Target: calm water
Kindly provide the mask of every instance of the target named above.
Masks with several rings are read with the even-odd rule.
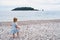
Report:
[[[56,19],[60,19],[60,11],[0,11],[0,22],[3,21],[12,21],[13,18],[16,17],[21,21],[30,20],[45,20]]]

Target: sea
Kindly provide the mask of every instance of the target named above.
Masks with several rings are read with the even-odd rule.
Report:
[[[60,11],[0,11],[0,22],[5,22],[12,21],[14,17],[18,18],[18,21],[22,21],[33,20],[49,20],[56,19],[60,19]]]

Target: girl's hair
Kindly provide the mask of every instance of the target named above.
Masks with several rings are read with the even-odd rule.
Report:
[[[17,18],[13,18],[13,22],[17,22]]]

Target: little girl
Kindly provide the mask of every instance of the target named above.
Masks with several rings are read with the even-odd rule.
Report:
[[[13,26],[11,28],[11,32],[14,39],[15,37],[15,35],[16,33],[19,38],[19,28],[17,24],[17,18],[13,18],[13,22],[11,26]]]

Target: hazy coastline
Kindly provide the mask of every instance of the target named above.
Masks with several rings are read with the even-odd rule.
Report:
[[[58,22],[59,24],[60,20],[60,19],[54,19],[50,20],[34,20],[22,21],[20,21],[16,22],[20,25],[25,25],[36,24],[47,23],[55,23],[53,22],[57,23]],[[3,22],[0,22],[0,27],[2,24],[2,26],[11,24],[13,22],[11,21],[7,22],[7,21]]]

